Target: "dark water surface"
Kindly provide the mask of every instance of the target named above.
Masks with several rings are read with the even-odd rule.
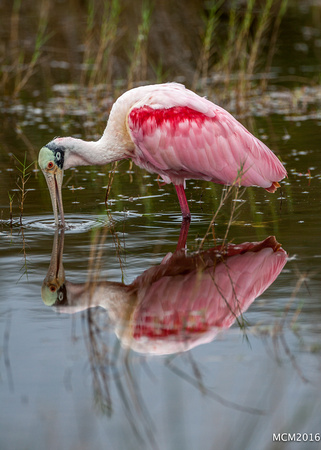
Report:
[[[42,174],[31,165],[21,226],[19,216],[19,166],[13,155],[22,161],[27,150],[28,164],[37,158],[37,151],[54,136],[65,134],[95,139],[102,131],[107,112],[95,122],[95,112],[73,108],[66,85],[56,85],[56,96],[45,102],[38,98],[13,104],[4,99],[0,105],[0,249],[0,449],[132,449],[145,448],[174,449],[220,449],[320,448],[321,418],[321,235],[320,231],[321,211],[321,130],[320,87],[306,85],[285,90],[272,89],[264,98],[255,96],[249,100],[249,110],[240,119],[256,135],[275,151],[285,164],[289,176],[274,195],[255,187],[232,194],[219,211],[213,228],[204,244],[205,251],[226,240],[238,245],[262,241],[274,235],[286,253],[265,248],[243,255],[230,256],[225,260],[209,251],[193,260],[190,255],[198,250],[225,188],[200,181],[187,181],[187,195],[192,215],[187,244],[188,254],[172,260],[180,234],[181,218],[174,186],[161,186],[156,177],[133,166],[127,161],[118,165],[110,193],[107,213],[104,202],[110,167],[86,167],[65,172],[63,195],[67,226],[64,233],[55,231],[50,197]],[[301,444],[272,442],[273,433],[295,433]],[[307,66],[301,60],[298,74],[319,70],[319,59],[313,64],[313,52],[309,52]],[[11,195],[13,199],[13,216],[11,221],[9,206]],[[202,263],[213,257],[212,269]],[[238,207],[230,223],[234,204]]]
[[[13,192],[17,172],[8,155],[1,164],[1,208],[3,212],[0,235],[1,243],[1,356],[0,365],[1,427],[2,448],[135,448],[146,447],[194,449],[202,443],[202,448],[272,448],[272,434],[281,432],[314,434],[320,432],[320,270],[321,266],[320,209],[320,118],[289,120],[285,115],[268,117],[275,144],[289,172],[289,178],[282,185],[282,191],[272,195],[255,188],[248,189],[243,195],[238,214],[229,231],[228,240],[238,244],[257,241],[274,234],[290,257],[283,270],[274,282],[244,313],[245,327],[235,323],[230,329],[197,342],[192,350],[185,352],[183,332],[183,346],[172,348],[167,356],[152,356],[148,340],[152,338],[147,332],[146,343],[134,351],[126,348],[134,342],[120,344],[115,332],[122,341],[123,334],[108,305],[95,311],[51,307],[45,304],[41,295],[42,284],[49,267],[55,232],[49,196],[41,174],[32,173],[23,218],[23,229],[19,227],[18,210],[15,206],[12,228],[9,219],[7,191]],[[85,285],[90,274],[102,281],[130,284],[146,270],[159,265],[168,252],[174,252],[180,231],[180,215],[175,193],[171,185],[159,188],[155,176],[144,173],[126,163],[118,169],[110,196],[109,215],[105,214],[103,203],[108,176],[102,168],[81,168],[63,191],[67,225],[64,238],[63,262],[67,283]],[[223,188],[199,182],[189,182],[187,192],[193,216],[187,243],[189,250],[196,250],[205,233]],[[233,202],[227,201],[216,219],[215,232],[218,244],[224,238]],[[8,150],[21,155],[23,146],[10,137],[10,127],[2,129]],[[270,145],[270,132],[264,120],[257,119],[257,126]],[[308,442],[304,448],[318,448],[318,442]],[[204,247],[214,246],[212,235]]]

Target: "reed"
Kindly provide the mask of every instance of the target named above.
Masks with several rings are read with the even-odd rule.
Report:
[[[26,187],[28,181],[32,173],[28,171],[30,168],[34,163],[29,163],[31,164],[27,165],[27,154],[25,153],[24,159],[25,160],[21,161],[14,155],[15,158],[18,163],[17,169],[19,173],[19,176],[16,184],[19,190],[19,198],[20,219],[20,224],[22,227],[22,220],[24,209],[24,204],[28,191]]]
[[[203,20],[205,25],[204,34],[202,41],[202,47],[200,56],[198,61],[197,66],[194,77],[193,84],[194,89],[196,84],[199,79],[204,83],[209,75],[209,68],[210,60],[213,56],[217,50],[214,41],[214,34],[217,29],[222,12],[221,8],[225,0],[222,0],[217,2],[213,2],[209,10],[208,19],[203,15]]]
[[[202,250],[205,242],[210,234],[212,234],[215,245],[216,245],[216,241],[214,228],[215,222],[222,208],[226,203],[229,198],[231,198],[231,211],[229,217],[227,226],[222,244],[225,245],[231,225],[236,219],[236,213],[241,205],[237,205],[237,200],[242,198],[246,189],[243,189],[240,193],[241,181],[243,176],[246,172],[242,165],[239,170],[236,178],[233,183],[229,186],[224,186],[221,194],[221,198],[218,206],[213,216],[205,234],[201,241],[199,246],[198,251]]]
[[[237,92],[239,104],[253,86],[254,78],[258,68],[264,68],[265,73],[269,73],[277,44],[278,32],[288,4],[288,0],[249,0],[245,3],[233,0],[229,4],[224,0],[206,2],[206,10],[201,6],[196,7],[199,14],[204,11],[199,58],[194,63],[194,79],[185,81],[195,89],[207,87],[218,88],[219,97],[229,97]],[[71,23],[82,23],[83,17],[86,22],[85,33],[73,29],[73,36],[77,36],[76,45],[69,50],[72,61],[81,61],[77,79],[82,87],[89,88],[89,96],[92,101],[92,92],[103,86],[106,92],[106,84],[114,85],[116,76],[123,87],[131,87],[138,82],[163,82],[185,73],[180,74],[165,66],[166,55],[153,55],[154,48],[150,46],[149,35],[153,33],[152,18],[158,14],[158,6],[150,0],[143,0],[140,4],[141,11],[139,19],[135,18],[137,25],[137,35],[132,31],[135,27],[128,27],[128,11],[134,11],[122,0],[87,0],[85,15],[81,8],[72,10],[80,15]],[[61,40],[70,41],[69,31],[56,43],[51,39],[47,47],[48,38],[64,30],[57,27],[56,18],[50,0],[42,0],[36,14],[35,33],[27,38],[23,26],[25,1],[13,0],[8,29],[8,45],[0,47],[0,89],[16,96],[28,88],[31,77],[42,75],[41,68],[47,71],[40,84],[47,88],[49,65],[42,65],[45,49],[50,59],[50,54],[61,54]],[[66,79],[74,81],[75,65],[69,72],[65,72]],[[263,90],[267,88],[268,76],[263,76],[259,86]],[[263,47],[267,56],[262,58]],[[268,35],[269,43],[265,42]]]
[[[83,70],[81,76],[81,84],[91,88],[95,87],[97,84],[110,82],[112,77],[112,64],[115,47],[119,30],[118,26],[121,10],[121,4],[120,0],[113,0],[110,2],[98,2],[91,0],[88,2],[87,23],[87,27],[84,45],[83,65]]]
[[[259,60],[258,56],[259,54],[259,50],[262,46],[262,39],[264,35],[267,31],[270,25],[271,14],[271,10],[274,2],[274,0],[266,0],[261,12],[257,20],[257,24],[253,39],[250,48],[249,47],[246,75],[244,71],[242,73],[241,81],[241,86],[245,92],[241,91],[241,95],[244,97],[251,87],[253,77],[256,66]]]
[[[39,13],[37,31],[34,38],[33,48],[31,54],[24,47],[20,33],[21,22],[23,21],[23,14],[21,10],[22,0],[14,0],[12,10],[10,25],[10,39],[8,47],[3,55],[0,55],[2,62],[0,70],[0,87],[4,92],[9,91],[15,98],[27,84],[36,71],[40,63],[44,46],[50,36],[47,31],[50,5],[49,0],[43,0],[37,10]]]
[[[3,90],[10,84],[12,76],[13,76],[14,70],[18,65],[19,59],[19,55],[18,51],[17,44],[19,40],[19,13],[21,6],[21,0],[13,0],[12,10],[10,24],[10,28],[9,32],[10,36],[9,44],[5,52],[3,46],[3,51],[1,56],[0,75],[0,85]]]
[[[228,20],[224,19],[224,14],[226,10],[226,2],[213,2],[204,21],[204,36],[202,40],[202,47],[193,84],[194,89],[198,84],[203,88],[207,85],[220,87],[218,93],[219,99],[229,98],[232,94],[236,96],[238,107],[242,106],[244,99],[253,87],[256,72],[258,68],[265,68],[261,78],[261,89],[265,91],[268,81],[268,77],[276,47],[278,32],[287,7],[288,0],[247,0],[244,12],[240,3],[234,0],[228,10]],[[261,58],[263,46],[267,46],[267,58]],[[264,38],[269,34],[269,44],[267,45]],[[220,89],[223,84],[224,90]]]
[[[8,192],[9,202],[9,210],[10,222],[10,226],[12,229],[13,219],[13,199],[15,194],[12,194],[11,196],[10,192]]]
[[[19,192],[18,196],[19,196],[18,200],[20,213],[19,221],[20,225],[19,233],[21,237],[22,241],[22,245],[21,252],[23,256],[23,264],[22,268],[23,272],[20,277],[19,280],[25,275],[28,279],[28,270],[27,247],[26,238],[25,238],[23,222],[22,222],[24,210],[24,205],[28,191],[26,186],[31,175],[30,168],[34,163],[27,165],[27,154],[26,152],[24,158],[21,162],[15,155],[13,155],[18,164],[16,166],[19,174],[16,183]],[[13,201],[15,194],[11,195],[8,191],[9,201],[10,227],[12,232],[13,220]]]
[[[43,0],[39,12],[39,20],[34,49],[31,59],[26,65],[25,71],[16,79],[14,91],[14,95],[17,95],[24,87],[34,72],[37,64],[39,63],[42,53],[43,47],[49,37],[47,33],[48,20],[49,12],[49,3],[47,0]],[[25,58],[22,52],[21,57],[23,61]]]
[[[142,4],[141,17],[141,22],[138,27],[138,31],[136,40],[132,54],[130,66],[128,73],[128,88],[132,88],[135,81],[147,80],[148,56],[148,36],[150,31],[151,23],[152,6],[149,0],[144,0]]]
[[[264,72],[266,74],[270,73],[273,57],[276,51],[277,39],[281,23],[287,9],[288,4],[288,0],[279,0],[277,8],[278,8],[276,16],[274,23],[267,55],[265,68]],[[261,81],[260,88],[263,93],[267,87],[267,82],[268,78],[264,77]]]

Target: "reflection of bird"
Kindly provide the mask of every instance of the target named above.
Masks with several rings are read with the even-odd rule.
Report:
[[[229,244],[224,247],[218,247],[188,256],[182,250],[166,257],[160,265],[152,267],[144,272],[129,285],[113,282],[97,281],[75,284],[65,280],[62,262],[63,243],[58,244],[58,233],[56,233],[49,270],[42,287],[42,299],[47,306],[55,306],[60,312],[71,313],[97,306],[107,309],[110,320],[123,346],[143,353],[168,354],[187,350],[204,343],[212,341],[221,330],[229,328],[257,297],[263,293],[278,276],[286,262],[288,256],[274,237],[270,237],[261,242],[235,245]]]
[[[56,224],[58,224],[58,205],[62,223],[64,223],[61,189],[63,170],[73,166],[88,165],[101,165],[120,160],[131,158],[137,165],[161,176],[166,183],[172,182],[176,189],[183,217],[189,220],[190,214],[184,190],[186,179],[201,179],[221,184],[249,186],[254,185],[262,187],[273,193],[279,185],[278,182],[286,176],[286,171],[281,163],[271,150],[248,131],[233,117],[227,111],[187,89],[182,85],[174,83],[139,87],[126,92],[113,105],[104,135],[96,142],[87,142],[69,137],[55,139],[41,149],[39,155],[39,165],[45,175],[51,195]]]

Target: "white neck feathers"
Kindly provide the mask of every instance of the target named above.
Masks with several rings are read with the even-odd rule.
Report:
[[[62,146],[65,150],[65,156],[64,169],[77,166],[103,165],[128,157],[119,147],[114,147],[113,142],[109,142],[109,139],[106,139],[105,133],[99,141],[86,141],[79,139],[69,137],[63,138],[58,138],[55,140],[57,144]]]

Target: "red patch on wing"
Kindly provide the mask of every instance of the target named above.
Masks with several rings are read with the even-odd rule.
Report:
[[[155,109],[148,106],[141,107],[132,109],[129,115],[131,121],[135,127],[150,129],[150,128],[161,127],[166,123],[171,125],[175,130],[179,123],[186,121],[197,123],[199,127],[202,125],[205,120],[210,120],[212,119],[200,112],[194,110],[188,107],[175,107],[164,109]]]

